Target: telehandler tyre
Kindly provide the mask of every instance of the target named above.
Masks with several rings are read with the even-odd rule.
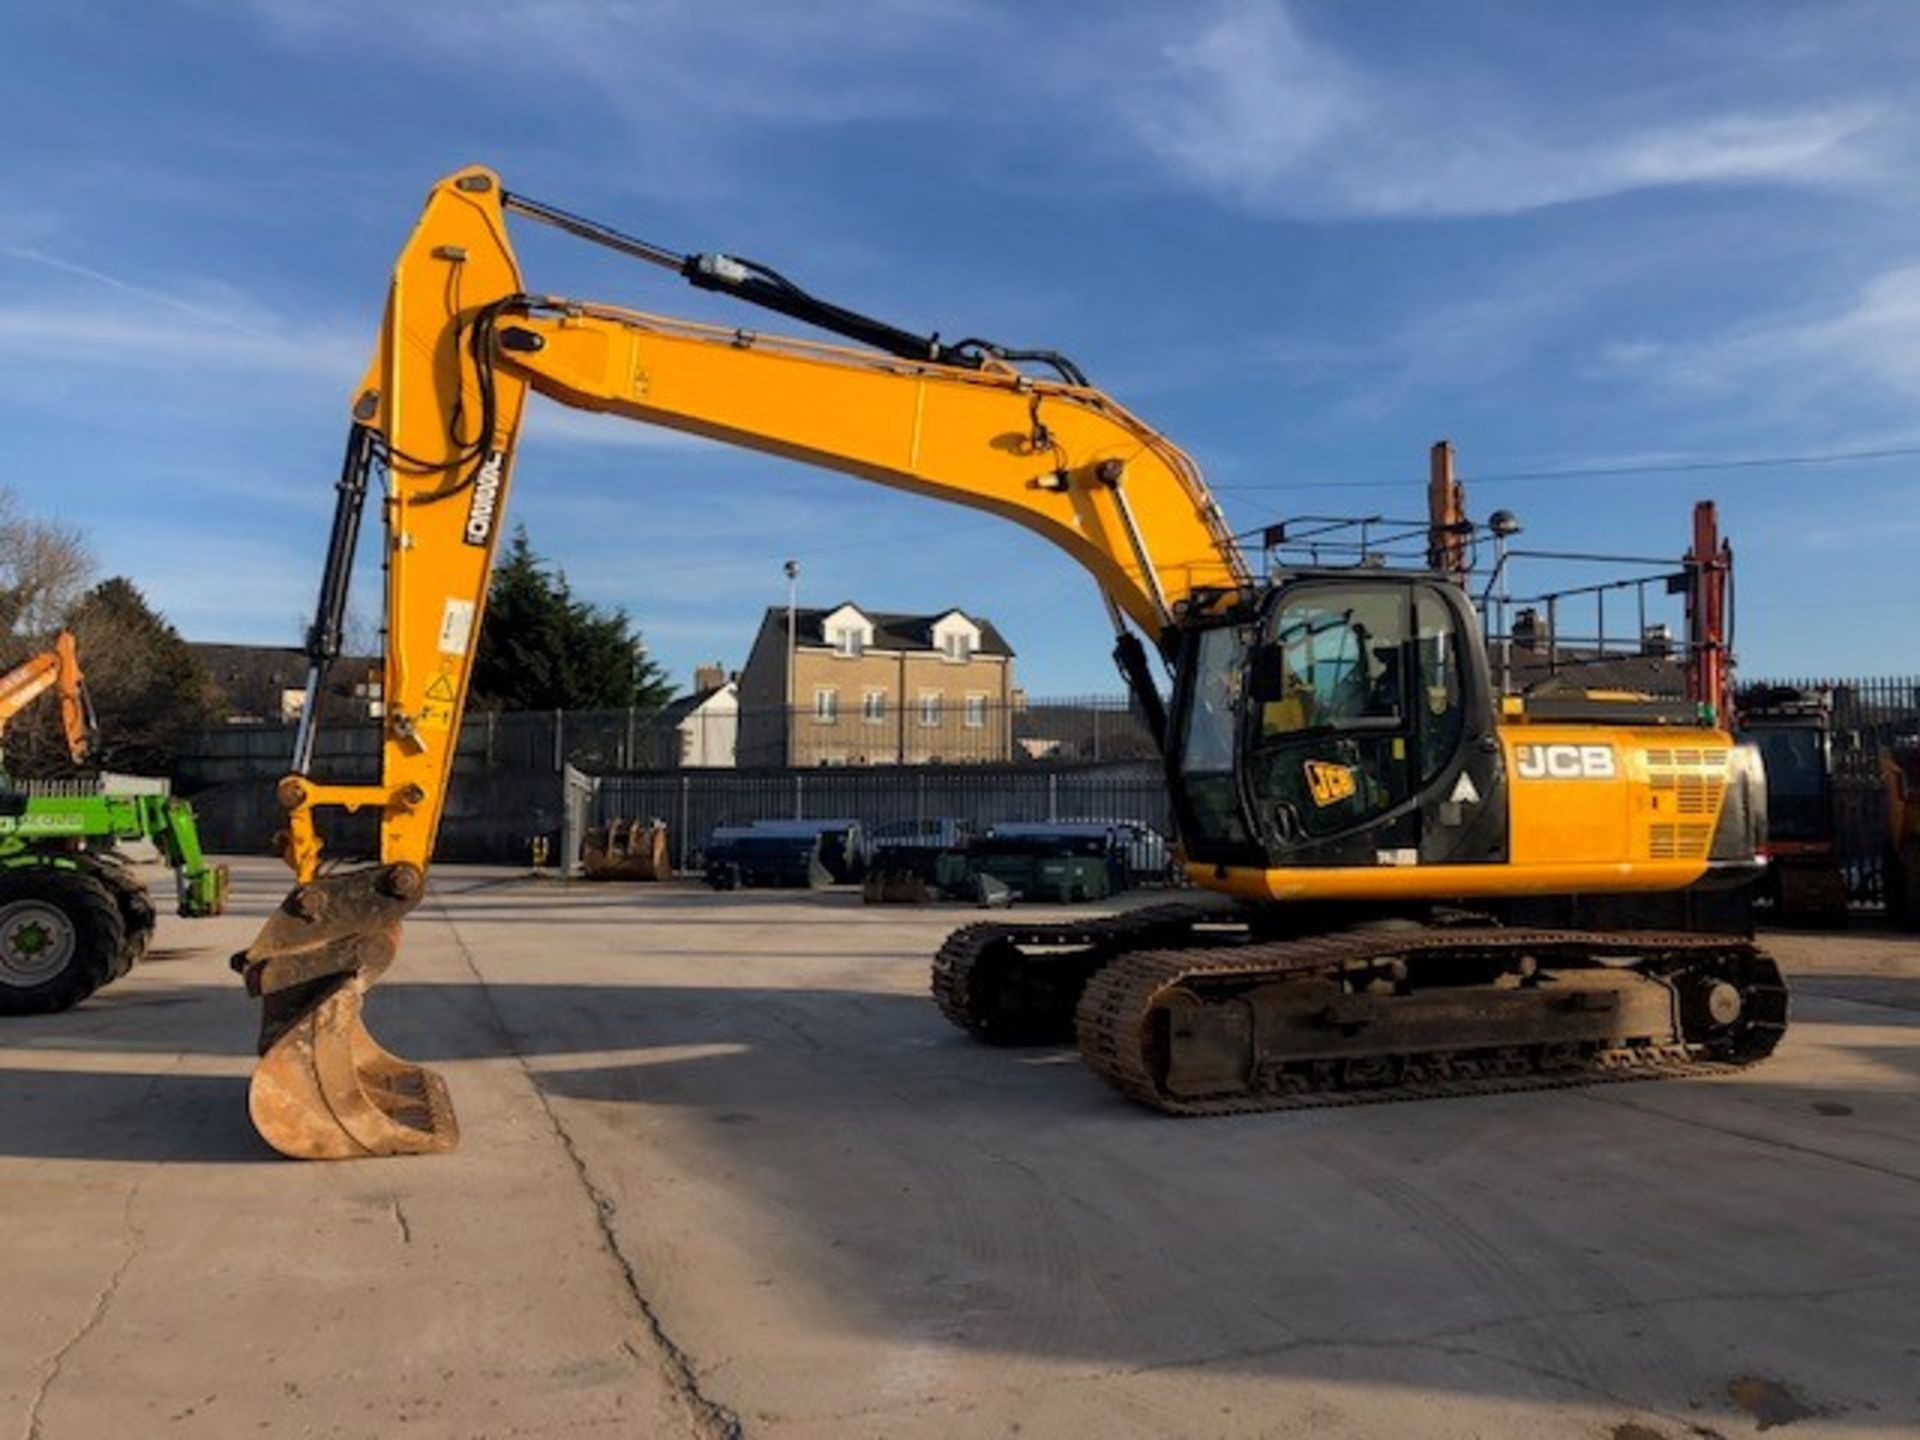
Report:
[[[100,864],[96,876],[114,897],[118,906],[125,935],[125,943],[108,977],[109,981],[120,979],[144,957],[157,924],[157,910],[146,888],[130,868],[115,862]]]
[[[30,867],[0,873],[0,1014],[18,1015],[61,1011],[80,1003],[111,978],[127,946],[126,929],[117,899],[99,879],[80,871],[51,867]]]

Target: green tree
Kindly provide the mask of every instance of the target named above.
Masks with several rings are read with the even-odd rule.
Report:
[[[218,723],[218,692],[207,672],[172,625],[153,610],[138,587],[124,577],[112,577],[82,594],[64,618],[72,632],[98,722],[98,738],[88,768],[164,776],[172,771],[184,733]],[[59,725],[57,704],[46,701],[7,733],[7,767],[19,775],[47,775],[70,767]]]
[[[672,687],[660,667],[647,656],[641,638],[624,609],[606,610],[575,598],[563,572],[547,564],[533,551],[523,526],[517,528],[493,574],[471,688],[476,705],[501,710],[659,708],[671,697]]]

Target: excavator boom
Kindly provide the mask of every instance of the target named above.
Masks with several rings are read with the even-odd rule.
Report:
[[[26,660],[0,678],[0,737],[12,720],[48,690],[57,690],[61,707],[62,726],[70,758],[75,765],[84,763],[92,751],[94,725],[73,635],[63,629],[49,649]]]

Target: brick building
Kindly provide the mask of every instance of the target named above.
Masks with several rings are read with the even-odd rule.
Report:
[[[1013,652],[992,623],[955,609],[927,616],[868,611],[848,602],[831,609],[796,609],[790,648],[786,608],[769,607],[739,680],[739,764],[744,765],[870,765],[1007,761],[1012,756]]]

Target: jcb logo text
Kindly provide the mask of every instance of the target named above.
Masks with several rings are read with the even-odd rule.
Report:
[[[1605,745],[1545,744],[1523,744],[1515,747],[1515,766],[1517,775],[1523,779],[1611,779],[1617,774],[1613,748]]]
[[[504,453],[496,450],[490,453],[473,478],[470,503],[463,534],[464,543],[471,546],[485,546],[493,533],[505,458]]]

